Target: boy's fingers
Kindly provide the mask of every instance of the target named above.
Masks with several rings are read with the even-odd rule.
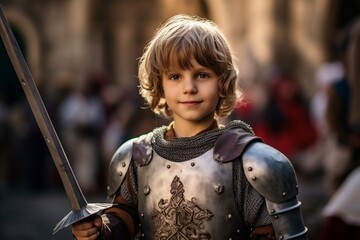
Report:
[[[98,217],[93,221],[95,226],[97,227],[101,227],[102,223],[102,220],[100,216]]]
[[[72,225],[72,228],[76,230],[85,230],[93,228],[94,226],[92,221],[88,222],[82,222],[76,223]]]
[[[81,239],[93,239],[95,240],[99,235],[98,228],[96,227],[91,227],[93,228],[82,230],[74,229],[73,227],[72,232],[72,233],[78,240]]]
[[[84,237],[78,236],[73,239],[80,240],[94,240],[98,239],[99,235],[98,231],[97,233],[91,236]]]

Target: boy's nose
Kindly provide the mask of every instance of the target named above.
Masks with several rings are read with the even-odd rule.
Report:
[[[185,94],[192,94],[197,93],[197,88],[196,84],[195,79],[192,78],[192,77],[188,77],[184,79],[184,83],[183,88]]]

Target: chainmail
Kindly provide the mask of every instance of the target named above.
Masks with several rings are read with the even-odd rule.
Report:
[[[180,162],[189,160],[200,156],[212,148],[220,135],[226,131],[232,128],[242,128],[249,132],[253,132],[249,125],[240,120],[236,120],[229,123],[227,127],[223,127],[210,130],[192,137],[175,138],[170,141],[166,140],[164,136],[167,127],[165,126],[153,130],[153,137],[152,146],[156,153],[162,157],[171,161]]]
[[[225,127],[208,131],[193,137],[179,138],[168,141],[164,139],[164,134],[166,130],[166,126],[158,128],[153,130],[152,148],[162,157],[169,160],[179,162],[189,160],[200,156],[213,147],[218,137],[223,133],[232,128],[242,128],[252,133],[253,132],[249,125],[239,120],[236,120],[231,122]],[[265,225],[271,224],[271,220],[267,212],[265,202],[263,198],[251,185],[246,178],[242,165],[242,161],[239,159],[234,161],[233,172],[234,179],[233,179],[235,199],[236,204],[244,220],[244,223],[250,227]],[[137,196],[137,178],[136,164],[132,161],[129,170],[130,181],[132,186],[131,187]],[[128,202],[136,205],[138,200],[136,196],[129,194],[128,186],[124,183],[120,189],[120,193]]]

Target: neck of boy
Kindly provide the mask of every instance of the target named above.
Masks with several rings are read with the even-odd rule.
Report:
[[[219,128],[217,121],[215,119],[211,119],[211,121],[202,122],[201,124],[194,122],[188,123],[176,122],[172,122],[169,127],[169,131],[173,131],[172,132],[174,138],[191,137],[199,134],[212,129]]]

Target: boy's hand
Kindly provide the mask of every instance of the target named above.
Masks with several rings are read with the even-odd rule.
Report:
[[[101,228],[102,224],[102,220],[100,216],[98,216],[94,219],[93,219],[86,221],[81,221],[72,225],[72,234],[74,235],[77,240],[96,240],[99,236],[99,231]]]

